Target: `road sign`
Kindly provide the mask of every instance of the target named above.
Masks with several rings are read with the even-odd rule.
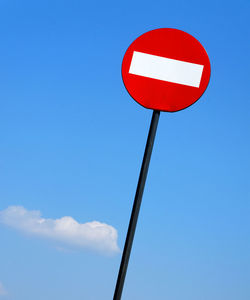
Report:
[[[163,28],[150,31],[142,35],[133,42],[127,50],[123,59],[122,68],[122,75],[125,86],[130,94],[138,103],[147,108],[154,110],[153,113],[146,145],[140,173],[130,220],[114,294],[113,300],[120,300],[121,298],[128,265],[134,237],[145,185],[159,119],[160,111],[164,111],[173,112],[181,110],[191,105],[199,99],[207,87],[210,77],[210,64],[208,56],[202,45],[192,36],[180,30]]]
[[[191,105],[199,99],[206,89],[209,82],[211,69],[210,68],[210,62],[207,53],[199,41],[189,34],[180,30],[167,28],[162,28],[147,32],[136,39],[128,48],[124,56],[122,66],[122,75],[124,84],[127,90],[133,99],[146,108],[163,111],[173,112],[181,110]]]

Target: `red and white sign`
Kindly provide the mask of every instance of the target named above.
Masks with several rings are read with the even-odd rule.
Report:
[[[199,99],[206,89],[209,82],[211,69],[210,68],[210,62],[207,53],[199,41],[192,36],[180,30],[166,28],[162,28],[147,32],[136,39],[128,48],[124,56],[122,66],[122,75],[124,84],[127,90],[133,99],[143,106],[150,109],[172,112],[181,110],[191,105]]]

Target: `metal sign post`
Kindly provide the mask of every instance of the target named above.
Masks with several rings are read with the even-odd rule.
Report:
[[[120,300],[122,293],[125,279],[128,265],[132,246],[133,241],[137,223],[139,213],[143,194],[145,184],[147,176],[150,161],[153,147],[157,128],[158,123],[160,114],[160,111],[153,110],[153,113],[149,131],[146,145],[142,164],[141,168],[137,187],[134,202],[129,224],[128,230],[119,271],[114,295],[113,300]]]
[[[128,48],[123,58],[122,67],[122,74],[123,82],[130,96],[138,103],[144,107],[153,110],[153,114],[150,127],[144,155],[139,178],[124,248],[118,276],[113,300],[120,300],[126,275],[130,255],[144,189],[158,123],[160,114],[160,111],[171,112],[176,112],[184,109],[195,103],[204,93],[209,83],[211,70],[210,61],[205,49],[197,39],[185,32],[177,29],[165,28],[160,28],[145,33],[137,38]]]

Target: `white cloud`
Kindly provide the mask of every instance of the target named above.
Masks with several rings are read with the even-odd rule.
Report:
[[[0,283],[0,296],[2,296],[7,295],[7,291],[5,289],[1,281]]]
[[[40,211],[29,211],[21,206],[10,206],[6,209],[0,211],[0,223],[8,226],[30,235],[46,238],[65,244],[84,249],[90,249],[109,254],[117,253],[119,250],[117,243],[117,230],[113,227],[109,225],[95,221],[82,224],[79,223],[71,217],[67,216],[57,219],[46,219],[41,217]]]

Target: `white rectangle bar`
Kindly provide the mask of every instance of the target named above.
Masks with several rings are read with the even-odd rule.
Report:
[[[185,85],[195,87],[199,87],[204,66],[202,65],[182,61],[159,56],[157,56],[140,52],[134,51],[129,71],[130,75],[131,74],[142,76],[154,79]]]

